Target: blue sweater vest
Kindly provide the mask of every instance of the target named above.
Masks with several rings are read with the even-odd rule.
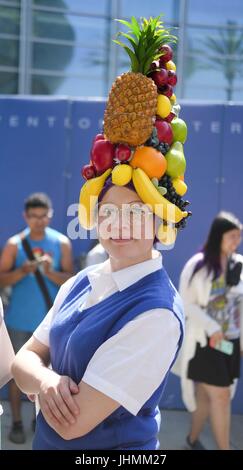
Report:
[[[77,277],[76,281],[60,309],[53,322],[50,333],[50,347],[52,368],[60,375],[68,375],[78,384],[81,380],[89,362],[96,351],[102,344],[138,315],[155,308],[165,308],[171,310],[178,320],[181,332],[179,344],[170,368],[171,368],[176,358],[181,345],[183,334],[183,312],[180,299],[165,270],[163,268],[146,276],[122,291],[117,292],[97,304],[82,311],[78,308],[86,297],[91,288],[87,276],[87,270],[82,271]],[[46,422],[41,412],[39,413],[33,445],[34,449],[75,449],[79,450],[100,449],[148,449],[152,450],[158,447],[157,435],[159,427],[160,415],[158,405],[163,392],[168,373],[157,389],[142,407],[136,417],[121,406],[105,420],[83,437],[67,441],[61,438]]]

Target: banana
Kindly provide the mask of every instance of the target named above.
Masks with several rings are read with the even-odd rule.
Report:
[[[82,187],[80,192],[79,207],[78,213],[79,221],[80,225],[84,228],[88,230],[92,229],[95,223],[94,214],[95,205],[96,205],[98,197],[103,187],[106,180],[113,169],[109,168],[111,169],[106,170],[103,174],[97,177],[87,180]]]
[[[177,229],[174,227],[170,225],[167,225],[163,223],[159,226],[157,233],[156,232],[157,237],[162,244],[166,245],[170,245],[174,243],[175,243],[176,238],[177,234]]]
[[[172,183],[175,190],[178,195],[183,196],[187,191],[187,187],[186,183],[179,178],[174,178],[173,180],[172,178]]]
[[[133,183],[138,194],[141,199],[145,204],[149,204],[156,215],[162,219],[169,222],[176,223],[180,221],[188,215],[187,211],[182,211],[174,204],[173,204],[163,197],[155,187],[150,179],[142,169],[138,168],[133,170]]]

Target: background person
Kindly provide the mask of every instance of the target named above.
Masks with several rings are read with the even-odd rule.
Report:
[[[179,290],[183,300],[186,316],[186,335],[183,350],[180,356],[180,370],[183,398],[188,410],[192,412],[191,430],[187,439],[187,443],[190,449],[198,450],[203,448],[198,438],[206,420],[209,416],[213,433],[219,449],[226,450],[230,448],[229,440],[230,432],[230,406],[231,386],[240,374],[240,335],[243,341],[243,332],[240,328],[240,316],[242,312],[243,281],[241,271],[242,256],[235,253],[241,241],[242,226],[238,219],[231,213],[221,212],[214,220],[210,229],[207,240],[201,252],[193,256],[186,264],[181,274]],[[222,347],[226,344],[220,342],[226,340],[231,343],[232,351],[223,348],[219,352],[215,347]]]
[[[2,252],[0,260],[0,283],[1,287],[11,286],[12,290],[10,299],[6,314],[6,323],[13,346],[16,353],[31,336],[33,332],[43,319],[48,310],[45,299],[35,276],[38,267],[41,272],[51,302],[54,300],[59,288],[71,275],[73,269],[70,243],[66,236],[48,227],[53,213],[51,201],[46,194],[36,193],[29,196],[25,202],[24,217],[27,227],[24,231],[10,238]],[[21,417],[20,402],[20,392],[13,380],[10,384],[10,400],[13,422],[9,437],[12,442],[17,443],[26,442]],[[29,260],[22,243],[22,239],[26,239],[33,255],[34,261]]]

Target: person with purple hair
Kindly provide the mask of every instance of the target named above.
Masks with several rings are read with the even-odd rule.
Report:
[[[240,325],[240,318],[242,314],[243,280],[241,272],[243,257],[235,253],[241,241],[242,224],[233,214],[221,211],[213,221],[205,244],[202,251],[192,257],[186,264],[181,274],[179,290],[184,304],[186,319],[186,333],[183,348],[175,369],[181,376],[181,380],[183,399],[187,408],[192,414],[191,429],[187,439],[188,448],[194,450],[205,449],[198,439],[208,416],[211,423],[212,431],[219,450],[225,450],[230,449],[230,401],[236,380],[240,374],[240,341],[243,350],[243,329]]]

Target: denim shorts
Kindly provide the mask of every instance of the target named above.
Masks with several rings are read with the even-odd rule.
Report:
[[[8,328],[8,333],[10,337],[10,339],[12,343],[15,354],[19,351],[24,344],[31,338],[32,334],[32,332],[23,331],[19,330],[11,329],[13,328]]]

